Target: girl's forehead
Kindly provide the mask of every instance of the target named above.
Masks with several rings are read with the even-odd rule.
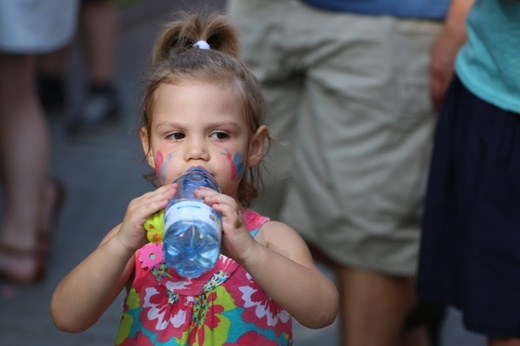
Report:
[[[236,84],[230,81],[201,79],[180,79],[175,81],[166,82],[159,85],[155,92],[154,99],[156,102],[158,97],[166,91],[166,93],[174,92],[177,93],[189,93],[191,89],[193,92],[193,96],[200,96],[198,97],[208,96],[208,92],[213,96],[220,97],[224,96],[227,98],[234,98],[236,102],[243,102]]]
[[[183,81],[179,83],[175,83],[163,84],[157,89],[152,113],[152,122],[156,123],[167,118],[182,117],[186,119],[191,117],[206,120],[210,119],[214,120],[234,118],[237,122],[243,123],[247,126],[247,118],[244,111],[245,108],[239,94],[230,84],[226,84],[198,80],[194,81]]]

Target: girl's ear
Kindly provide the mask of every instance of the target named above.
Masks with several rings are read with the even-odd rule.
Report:
[[[247,161],[247,167],[253,167],[257,165],[263,157],[264,153],[264,149],[265,143],[268,133],[268,129],[265,125],[261,125],[251,139],[250,142]]]
[[[140,128],[140,136],[142,145],[147,161],[152,168],[155,168],[155,162],[153,153],[149,145],[149,140],[148,133],[145,127]]]

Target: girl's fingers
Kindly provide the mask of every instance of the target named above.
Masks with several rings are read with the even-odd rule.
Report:
[[[238,205],[235,200],[231,197],[224,194],[218,192],[212,189],[204,187],[201,187],[194,191],[194,196],[198,198],[203,199],[206,204],[212,205],[216,203],[223,204],[228,204],[238,210]]]
[[[149,199],[155,200],[156,199],[168,199],[172,198],[175,194],[177,190],[178,184],[167,184],[169,185],[162,186],[153,191],[146,193],[142,196],[141,196],[145,201]]]
[[[134,199],[129,203],[123,222],[124,229],[128,225],[133,228],[140,230],[148,217],[166,207],[169,199],[173,197],[176,192],[177,187],[176,183],[168,186],[163,186],[153,191],[145,193],[141,196]]]
[[[165,204],[170,199],[175,195],[177,189],[177,185],[169,184],[171,185],[163,186],[153,191],[145,193],[145,194],[131,201],[129,208],[134,209],[142,209],[143,205],[147,210],[145,211],[149,212],[149,209],[157,209],[157,207]]]
[[[223,245],[222,250],[226,255],[236,260],[242,258],[255,241],[248,232],[242,213],[240,205],[231,197],[208,188],[199,188],[195,193],[195,197],[203,199],[205,203],[209,205],[216,211],[222,214]]]
[[[220,212],[223,216],[224,222],[228,221],[229,225],[233,226],[234,227],[240,227],[242,223],[242,218],[243,220],[242,214],[240,210],[228,204],[222,203],[216,203],[211,206],[218,212]]]
[[[194,195],[196,198],[203,199],[205,202],[206,200],[206,199],[212,196],[220,194],[218,192],[212,189],[205,187],[199,187],[198,189],[194,190]]]
[[[222,214],[223,218],[223,224],[224,228],[226,225],[233,228],[240,228],[243,224],[243,219],[241,209],[236,200],[229,196],[222,194],[210,189],[201,189],[197,191],[196,197],[201,198],[216,211]]]
[[[128,249],[136,249],[143,245],[146,240],[146,235],[143,226],[147,219],[153,214],[166,207],[168,200],[174,196],[177,190],[177,184],[169,184],[171,185],[163,186],[153,191],[145,193],[141,196],[134,199],[129,203],[118,233],[118,237],[121,243]]]

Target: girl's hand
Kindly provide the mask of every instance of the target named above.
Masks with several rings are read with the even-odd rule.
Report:
[[[134,199],[129,204],[126,213],[116,236],[121,244],[130,251],[134,252],[147,242],[146,233],[143,226],[148,217],[166,207],[168,200],[174,196],[177,190],[178,184],[168,184]]]
[[[217,192],[209,188],[202,187],[194,192],[195,197],[203,199],[205,203],[209,205],[216,211],[222,214],[222,253],[240,263],[244,260],[252,247],[256,245],[254,238],[250,235],[243,218],[241,208],[234,198]]]

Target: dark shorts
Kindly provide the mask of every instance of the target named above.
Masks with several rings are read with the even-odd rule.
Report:
[[[95,3],[98,2],[109,2],[113,0],[81,0],[81,4]]]
[[[520,337],[520,115],[502,110],[479,99],[469,92],[456,77],[448,90],[437,129],[428,186],[423,231],[421,242],[418,281],[418,293],[424,299],[444,302],[459,308],[462,312],[466,329],[492,337]]]

